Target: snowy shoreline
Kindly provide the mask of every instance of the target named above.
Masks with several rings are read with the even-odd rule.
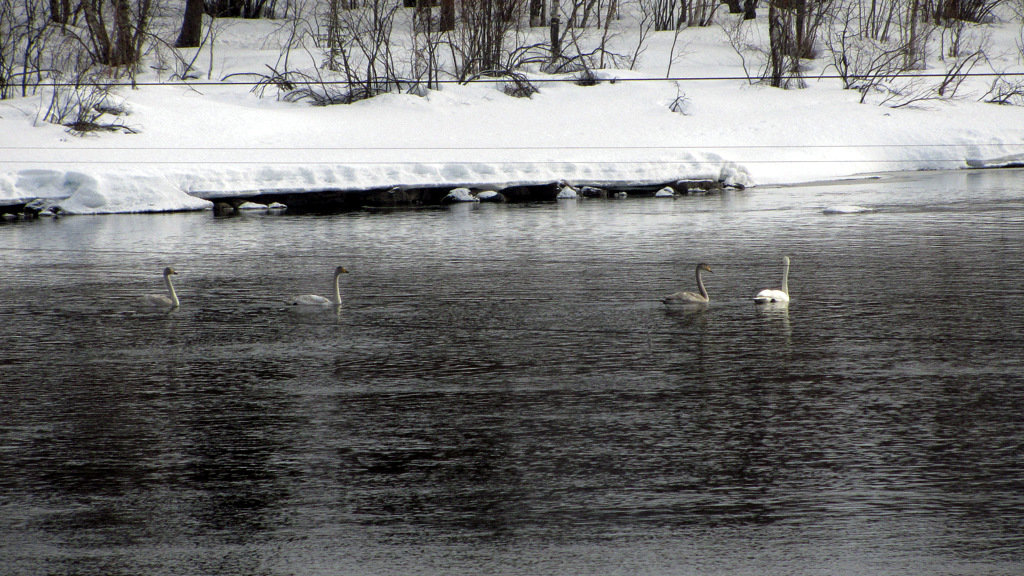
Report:
[[[161,174],[159,170],[95,171],[88,173],[74,170],[32,169],[4,175],[9,185],[0,187],[0,213],[17,214],[28,204],[30,214],[41,211],[68,214],[148,213],[212,210],[229,205],[235,211],[244,202],[296,204],[304,211],[346,210],[394,205],[440,205],[447,192],[460,188],[501,192],[503,199],[515,202],[555,200],[562,184],[612,193],[620,191],[652,196],[661,188],[674,186],[676,194],[756,186],[745,167],[707,155],[708,159],[687,164],[672,163],[621,165],[615,170],[601,170],[586,164],[562,163],[525,170],[534,178],[524,178],[524,169],[498,165],[377,165],[375,173],[347,166],[318,166],[316,176],[307,168],[263,166],[259,176],[247,175],[236,169],[199,173]],[[838,174],[825,178],[769,183],[775,186],[799,186],[875,178],[891,175],[940,170],[927,160],[923,166],[890,171],[853,174]],[[991,159],[965,158],[956,170],[1013,168],[1024,165],[1024,155]],[[496,177],[504,172],[515,176],[504,180]],[[263,186],[244,186],[262,180]],[[338,182],[361,183],[342,187]]]
[[[579,185],[628,186],[690,180],[709,180],[745,187],[846,179],[868,173],[977,168],[1024,164],[1024,108],[960,101],[940,102],[928,109],[894,109],[857,103],[850,92],[818,85],[796,92],[757,86],[695,84],[689,116],[671,112],[663,103],[677,90],[672,82],[606,84],[595,87],[554,86],[528,100],[508,97],[487,86],[454,86],[425,96],[387,95],[347,106],[320,107],[264,100],[218,88],[214,95],[190,96],[186,86],[163,85],[126,92],[139,133],[69,136],[63,127],[32,124],[32,99],[5,103],[0,118],[0,206],[43,198],[70,213],[84,214],[210,210],[214,199],[262,194],[450,186],[495,187],[563,181]],[[189,115],[197,97],[203,106]],[[625,110],[622,119],[611,112]]]
[[[420,94],[385,94],[347,105],[321,106],[253,94],[250,86],[212,81],[194,85],[165,78],[150,69],[138,88],[120,87],[112,91],[124,113],[113,119],[132,132],[99,132],[72,136],[66,128],[39,120],[47,94],[0,101],[0,206],[42,199],[75,214],[157,212],[211,209],[215,200],[261,195],[447,187],[497,188],[513,185],[545,185],[557,182],[610,187],[706,179],[744,188],[848,179],[865,174],[979,168],[1024,164],[1024,106],[998,105],[983,101],[992,79],[984,76],[966,78],[957,96],[897,108],[861,101],[861,94],[825,74],[828,64],[823,58],[807,62],[805,89],[784,90],[745,80],[746,72],[720,26],[684,29],[685,54],[678,53],[672,32],[653,33],[647,40],[645,53],[635,70],[595,70],[600,82],[588,87],[565,80],[540,84],[540,92],[528,98],[509,97],[492,83],[447,84]],[[280,47],[266,42],[276,25],[265,21],[224,20],[215,53],[203,52],[199,61],[209,63],[208,76],[221,78],[262,69],[280,56]],[[991,38],[991,67],[1013,74],[1024,66],[1014,47],[1020,32],[1016,22],[1008,21],[979,29]],[[668,70],[691,79],[659,80]],[[935,69],[941,73],[945,64],[933,58]]]
[[[745,189],[749,183],[735,179],[681,178],[673,180],[619,180],[585,181],[564,179],[537,181],[421,183],[371,188],[216,190],[189,192],[190,202],[174,201],[178,207],[168,209],[158,205],[150,209],[136,200],[129,199],[123,210],[111,209],[105,197],[100,196],[91,211],[88,203],[93,193],[77,191],[67,196],[42,196],[0,199],[0,214],[7,219],[32,218],[39,215],[146,213],[161,213],[211,210],[221,215],[255,209],[303,212],[348,211],[387,207],[418,206],[439,206],[447,203],[465,201],[517,202],[553,201],[567,197],[563,191],[567,185],[572,198],[587,198],[642,197],[648,198],[722,192],[729,189]],[[856,174],[821,180],[771,184],[775,187],[792,187],[838,185],[891,178],[913,177],[915,173],[936,172],[928,169]],[[1000,159],[991,163],[976,161],[958,171],[1017,169],[1024,167],[1024,161],[1016,159]],[[41,171],[30,175],[42,183],[63,176],[59,172]],[[80,183],[72,174],[64,174],[65,182]],[[75,198],[72,211],[64,208],[69,198]],[[453,192],[466,191],[462,198],[451,200]]]

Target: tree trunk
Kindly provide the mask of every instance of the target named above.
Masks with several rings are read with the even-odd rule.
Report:
[[[94,0],[87,0],[82,3],[82,7],[87,26],[89,29],[95,52],[95,56],[98,62],[104,64],[110,64],[113,57],[113,51],[109,36],[99,13],[99,10]]]
[[[184,17],[180,33],[175,44],[179,48],[200,46],[202,38],[202,20],[204,12],[204,0],[186,0],[186,4]]]
[[[65,25],[69,23],[70,15],[71,13],[70,0],[50,0],[50,13],[51,21],[58,24]]]
[[[429,32],[431,28],[431,0],[416,0],[416,5],[414,15],[415,29],[419,29],[425,32]]]
[[[805,50],[807,26],[807,5],[806,0],[796,0],[791,4],[795,5],[795,37],[792,43],[793,44],[791,58],[805,58],[804,50]]]
[[[756,18],[756,12],[757,0],[744,0],[744,20],[751,20]]]
[[[559,0],[552,0],[551,4],[550,31],[551,55],[551,64],[555,65],[561,58],[560,29],[560,21],[559,17],[560,9]]]
[[[769,5],[769,63],[769,82],[772,87],[782,87],[786,54],[787,36],[788,36],[782,11],[776,7],[775,0],[770,0]]]
[[[449,31],[454,30],[455,26],[456,13],[454,0],[441,0],[439,25],[440,31]]]
[[[90,34],[97,63],[112,66],[133,65],[137,63],[148,24],[149,11],[151,7],[149,0],[143,0],[137,4],[137,13],[133,14],[131,0],[113,0],[113,27],[108,32],[102,11],[104,0],[85,0],[81,5]]]
[[[920,36],[918,29],[919,9],[919,4],[918,0],[910,0],[908,19],[909,23],[908,39],[906,45],[906,52],[904,66],[905,70],[915,70],[923,67],[918,64],[924,60]]]
[[[739,14],[744,12],[741,0],[725,0],[725,5],[726,3],[729,9],[729,13],[734,14]]]
[[[133,22],[129,0],[115,0],[115,18],[116,44],[115,49],[116,57],[112,65],[121,65],[132,64],[136,61],[135,38],[134,32],[135,28]]]
[[[530,27],[539,27],[544,25],[545,20],[545,12],[546,2],[543,0],[530,0],[529,8],[530,18]]]

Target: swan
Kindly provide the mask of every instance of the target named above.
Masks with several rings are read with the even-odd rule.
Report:
[[[291,305],[304,306],[324,306],[333,305],[340,306],[342,303],[340,292],[339,283],[340,275],[349,272],[343,266],[339,266],[335,269],[334,276],[334,295],[335,299],[333,301],[322,296],[311,294],[301,295],[293,297],[289,302]]]
[[[163,277],[167,290],[168,294],[146,294],[143,298],[146,305],[175,308],[179,307],[179,300],[174,289],[170,276],[178,274],[172,267],[166,267],[163,272]]]
[[[788,279],[790,264],[790,258],[786,255],[783,259],[784,266],[782,283],[780,290],[772,289],[766,289],[759,292],[755,295],[754,300],[756,304],[779,303],[787,303],[790,301],[788,285]]]
[[[692,292],[684,291],[677,292],[664,298],[663,302],[668,305],[707,304],[709,300],[708,294],[704,286],[701,275],[703,271],[712,272],[711,268],[705,263],[701,263],[696,266],[696,277],[698,288],[700,293],[698,294]]]

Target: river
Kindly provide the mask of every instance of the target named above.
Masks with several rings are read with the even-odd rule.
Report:
[[[913,174],[789,188],[762,188],[674,199],[585,200],[533,205],[456,205],[449,208],[331,215],[213,217],[208,213],[77,217],[0,226],[0,567],[1,574],[210,575],[474,574],[623,575],[1004,575],[1024,571],[1024,171],[1004,170]],[[679,289],[693,290],[696,263],[709,263],[707,308],[668,310],[659,299]],[[293,293],[331,294],[331,271],[342,264],[343,307],[300,311],[283,303]],[[172,311],[139,308],[140,295],[163,290],[160,271],[170,264],[182,306]],[[784,255],[792,259],[789,308],[756,307],[751,296],[780,283]]]

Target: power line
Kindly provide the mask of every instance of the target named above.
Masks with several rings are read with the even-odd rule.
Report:
[[[336,160],[224,160],[216,161],[200,160],[0,160],[0,164],[93,165],[118,165],[131,164],[135,165],[198,166],[224,165],[267,166],[329,166],[333,165],[356,166],[393,166],[397,165],[446,166],[454,164],[466,166],[474,164],[518,166],[551,165],[555,166],[573,164],[593,166],[633,165],[663,165],[678,164],[701,165],[717,165],[728,163],[744,165],[771,164],[844,164],[851,163],[896,164],[911,162],[920,163],[964,163],[967,159],[960,157],[953,158],[899,159],[842,158],[828,159],[794,159],[748,160],[734,158],[713,160],[558,160],[554,161],[538,160],[481,161],[406,161],[402,160],[386,161]]]
[[[367,81],[345,80],[321,80],[277,79],[270,77],[265,77],[258,80],[184,80],[176,82],[158,81],[138,81],[90,82],[81,81],[71,82],[49,81],[31,84],[33,88],[101,87],[218,86],[276,86],[280,84],[295,86],[321,86],[366,85]],[[598,78],[593,81],[602,84],[609,84],[639,82],[695,82],[718,81],[752,81],[761,79],[744,76],[730,75],[716,76],[631,77]],[[498,84],[516,81],[519,79],[504,78],[479,78],[471,80],[445,79],[436,79],[429,82],[412,80],[394,80],[374,84],[421,85],[445,85]],[[1024,77],[1024,72],[970,72],[954,75],[958,78],[967,78]],[[918,72],[886,75],[887,78],[929,79],[948,78],[952,74],[937,72]],[[782,76],[781,81],[800,80],[842,80],[846,78],[860,78],[855,75],[824,74],[811,76]],[[527,78],[527,82],[534,84],[580,83],[579,78]]]
[[[74,147],[40,146],[0,146],[0,150],[17,151],[51,151],[74,152],[109,151],[242,151],[246,152],[261,151],[274,152],[305,151],[421,151],[425,152],[444,151],[591,151],[599,150],[618,151],[636,150],[641,151],[659,150],[760,149],[778,150],[801,149],[864,149],[913,148],[964,148],[1016,146],[1024,147],[1024,143],[932,143],[910,144],[903,143],[831,144],[713,144],[703,143],[699,145],[571,145],[536,146],[408,146],[226,146],[96,146]]]

